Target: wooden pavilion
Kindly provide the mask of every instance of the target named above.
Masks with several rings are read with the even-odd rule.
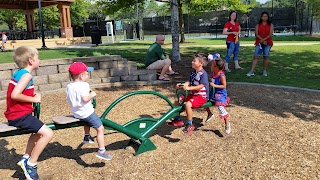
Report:
[[[25,16],[27,25],[27,31],[28,33],[32,33],[36,31],[35,27],[34,16],[34,9],[38,9],[38,0],[0,0],[0,9],[9,9],[22,10],[25,12]],[[70,3],[74,2],[76,0],[40,0],[41,2],[41,8],[46,7],[58,5],[60,16],[60,27],[61,37],[64,38],[72,38],[73,34],[71,25],[70,12]]]

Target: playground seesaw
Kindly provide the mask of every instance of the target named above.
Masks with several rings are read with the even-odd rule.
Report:
[[[156,146],[150,141],[149,137],[156,129],[168,120],[173,118],[181,113],[184,109],[183,103],[186,96],[185,91],[177,90],[176,94],[178,98],[179,105],[175,106],[167,97],[155,91],[150,91],[142,90],[140,91],[130,92],[122,96],[116,100],[112,103],[110,105],[100,117],[105,129],[111,129],[125,134],[131,138],[127,146],[129,146],[133,143],[138,145],[138,148],[135,154],[136,155],[149,151],[156,149]],[[119,103],[125,99],[131,96],[138,95],[142,95],[144,94],[148,94],[157,96],[165,100],[171,108],[164,114],[160,118],[144,117],[138,118],[130,121],[122,125],[115,122],[106,118],[109,112]],[[53,130],[56,130],[70,128],[86,125],[86,122],[82,121],[71,116],[58,116],[53,118],[53,122],[46,125]],[[7,123],[2,123],[0,126],[0,137],[15,136],[15,135],[28,134],[26,131],[7,125]],[[34,115],[40,115],[40,104],[35,109]],[[202,108],[213,106],[213,102],[208,102],[201,107]]]

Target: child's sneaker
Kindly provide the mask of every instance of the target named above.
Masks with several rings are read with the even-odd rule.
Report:
[[[187,124],[183,130],[183,133],[186,135],[188,135],[192,133],[192,132],[195,128],[196,127],[192,124],[193,125]]]
[[[39,176],[37,172],[37,166],[30,166],[27,164],[28,158],[24,158],[24,156],[18,163],[18,164],[22,169],[26,178],[29,180],[39,180]]]
[[[250,71],[245,75],[249,77],[250,76],[254,76],[254,73]]]
[[[27,178],[27,175],[26,164],[29,158],[22,157],[18,163],[16,164],[20,166],[24,173]]]
[[[230,134],[231,132],[231,124],[229,122],[227,126],[225,126],[225,132],[226,134]]]
[[[106,151],[103,153],[98,152],[96,153],[96,157],[97,157],[101,159],[107,160],[111,160],[112,158],[112,156]]]
[[[28,179],[33,180],[39,180],[39,176],[37,172],[37,165],[33,166],[30,166],[26,164],[26,168],[28,176],[31,177]]]
[[[90,143],[90,144],[94,143],[94,139],[90,136],[84,136],[83,143],[85,144]]]
[[[266,70],[263,70],[262,76],[266,77],[267,75],[267,74]]]
[[[211,113],[207,116],[206,121],[207,122],[209,122],[214,116],[215,115]]]
[[[185,125],[184,124],[183,120],[174,119],[173,121],[167,123],[168,127],[169,126],[181,127]]]

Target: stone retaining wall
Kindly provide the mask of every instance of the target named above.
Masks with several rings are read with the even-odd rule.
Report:
[[[70,81],[68,69],[71,63],[76,62],[83,62],[89,66],[94,67],[94,71],[90,72],[91,74],[90,78],[88,81],[90,85],[106,83],[141,81],[156,81],[156,71],[150,70],[138,70],[136,63],[123,58],[120,56],[114,55],[112,56],[84,57],[76,58],[61,59],[45,60],[40,61],[40,67],[32,73],[34,78],[35,87],[35,91],[39,91],[42,92],[51,90],[55,90],[65,88]],[[0,64],[0,99],[5,99],[8,84],[11,78],[13,73],[18,69],[15,63],[8,63],[6,64]]]

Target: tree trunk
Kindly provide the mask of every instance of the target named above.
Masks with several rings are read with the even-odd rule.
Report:
[[[311,18],[310,22],[311,20],[310,25],[310,30],[309,35],[312,36],[313,28],[313,15],[314,17],[313,12],[312,5],[308,5],[312,7],[310,9],[309,7],[309,12],[311,9],[311,15],[310,20]]]
[[[179,15],[179,19],[180,35],[180,43],[184,43],[185,41],[185,35],[184,22],[183,13],[181,0],[178,0],[178,5]]]
[[[172,0],[170,1],[171,13],[171,23],[172,41],[172,58],[171,58],[173,62],[179,62],[181,59],[180,55],[179,40],[179,16],[178,5],[177,0]]]

